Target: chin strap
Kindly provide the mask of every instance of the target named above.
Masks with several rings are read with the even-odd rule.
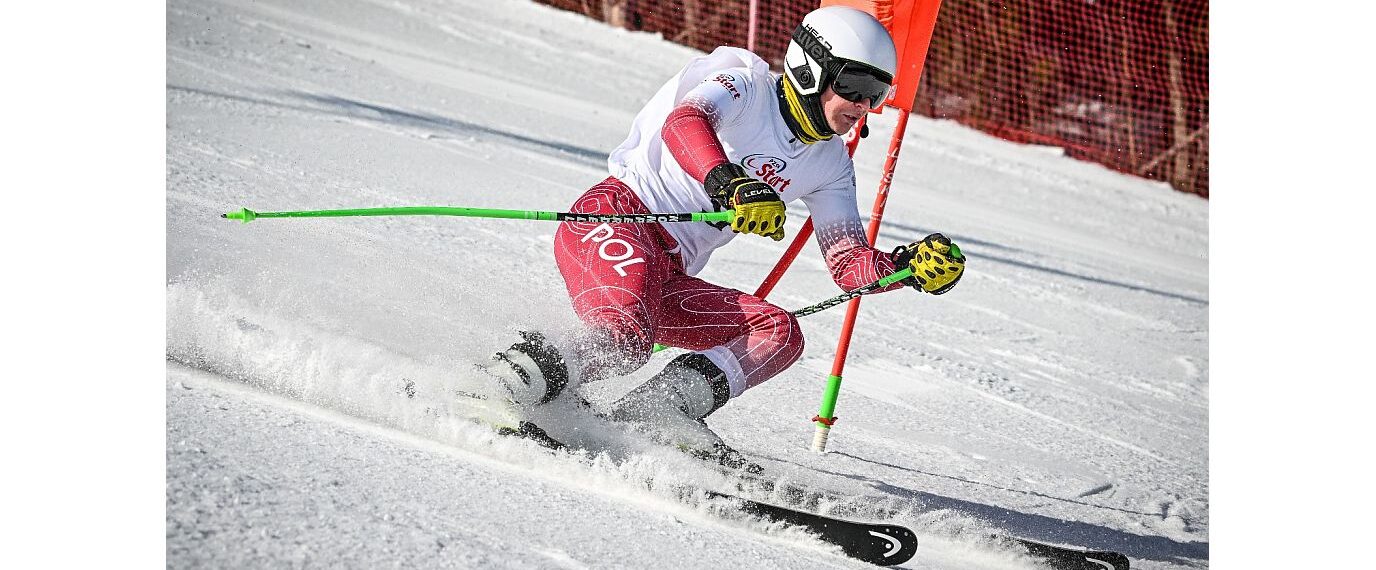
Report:
[[[781,113],[786,123],[798,140],[806,144],[810,144],[829,139],[836,134],[829,128],[817,97],[807,97],[799,94],[789,80],[784,76],[780,76],[777,87]]]

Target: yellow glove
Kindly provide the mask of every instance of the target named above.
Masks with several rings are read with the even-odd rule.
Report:
[[[963,274],[966,259],[957,245],[940,233],[934,233],[921,240],[906,246],[900,246],[893,251],[893,261],[899,268],[912,267],[913,275],[902,282],[935,295],[943,294],[953,288]]]
[[[736,214],[731,223],[732,230],[738,233],[748,233],[766,236],[778,241],[784,238],[785,205],[776,192],[768,185],[748,175],[741,166],[731,163],[724,163],[715,167],[708,173],[704,184],[710,195],[718,204],[733,209]]]

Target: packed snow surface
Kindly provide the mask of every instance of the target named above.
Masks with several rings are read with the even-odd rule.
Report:
[[[653,449],[623,457],[552,454],[525,441],[503,438],[446,414],[448,388],[472,379],[472,365],[513,341],[517,328],[558,328],[573,314],[551,255],[554,223],[434,217],[401,217],[228,221],[219,215],[245,206],[260,211],[424,205],[561,210],[605,175],[605,154],[623,138],[639,105],[696,52],[653,35],[629,32],[534,3],[415,0],[257,1],[171,0],[167,8],[167,557],[169,567],[492,567],[525,568],[863,567],[800,529],[754,519],[716,501],[664,492],[678,484],[722,486],[723,477],[678,453]],[[884,250],[940,230],[958,242],[971,261],[959,287],[941,298],[904,290],[866,298],[851,348],[828,454],[809,452],[813,423],[845,312],[839,307],[802,319],[809,345],[798,365],[728,404],[708,421],[730,444],[772,466],[775,476],[837,497],[819,508],[894,520],[918,531],[922,547],[907,568],[1037,568],[1036,562],[990,535],[1012,536],[1125,553],[1138,569],[1209,566],[1208,202],[1042,148],[1006,143],[949,122],[914,117],[909,123],[878,243]],[[745,236],[715,254],[702,278],[753,292],[787,244]],[[811,244],[768,298],[786,308],[800,308],[839,293]],[[869,211],[897,114],[876,115],[856,157],[862,213]],[[593,401],[618,397],[672,357],[671,350],[636,375],[585,386]],[[790,234],[802,226],[806,210],[789,209]]]

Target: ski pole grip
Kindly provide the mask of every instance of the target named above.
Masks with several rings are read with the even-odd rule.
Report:
[[[728,209],[717,212],[710,212],[692,213],[691,216],[692,221],[709,222],[731,222],[735,215],[734,210]]]

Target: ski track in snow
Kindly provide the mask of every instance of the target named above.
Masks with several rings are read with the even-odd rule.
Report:
[[[696,52],[650,35],[613,29],[579,16],[532,3],[422,0],[318,2],[175,0],[167,5],[167,147],[168,567],[280,565],[587,568],[696,567],[700,563],[749,567],[862,566],[794,528],[708,513],[710,502],[684,503],[657,495],[645,482],[720,482],[680,457],[650,453],[626,463],[551,454],[447,419],[447,391],[467,381],[470,366],[511,342],[517,328],[558,327],[574,318],[551,256],[553,223],[422,217],[226,222],[218,214],[247,206],[260,211],[432,204],[559,211],[605,175],[605,154],[621,140],[640,104]],[[728,441],[772,465],[781,478],[844,497],[824,508],[895,518],[918,532],[922,547],[907,568],[1034,568],[1027,557],[988,541],[990,532],[1126,553],[1138,569],[1208,567],[1208,202],[1036,148],[996,140],[953,123],[912,117],[879,239],[881,250],[940,230],[961,243],[971,261],[962,285],[942,298],[902,291],[866,298],[853,341],[828,455],[806,450],[844,312],[839,307],[802,320],[809,345],[797,366],[734,400],[709,421]],[[742,238],[717,253],[701,278],[753,291],[786,245]],[[837,294],[811,244],[770,297],[793,309]],[[892,110],[870,118],[873,133],[856,156],[861,210],[870,207],[895,117]],[[633,376],[584,387],[593,400],[617,397],[672,358],[670,352]],[[801,226],[806,210],[789,208],[789,233]]]

